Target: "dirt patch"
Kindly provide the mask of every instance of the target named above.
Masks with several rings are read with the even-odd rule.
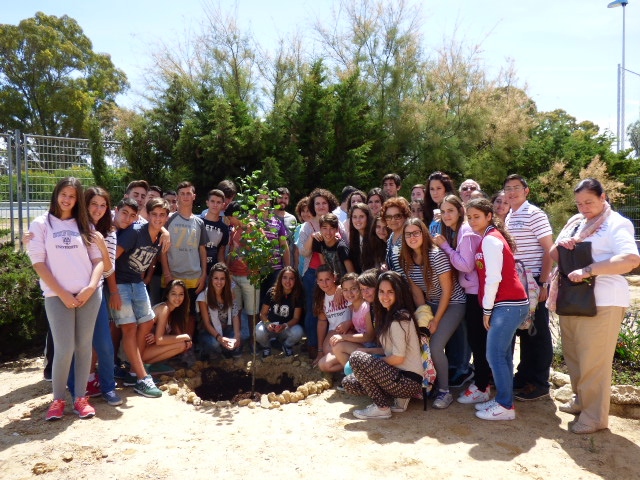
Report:
[[[285,372],[279,378],[278,383],[271,383],[262,378],[256,378],[254,387],[252,390],[252,377],[249,372],[238,370],[227,371],[216,367],[211,367],[201,371],[202,385],[195,389],[196,394],[203,400],[215,401],[228,400],[235,402],[244,399],[252,399],[255,401],[260,401],[260,395],[272,392],[279,394],[286,390],[295,390],[298,385],[294,385],[294,378]]]
[[[125,404],[114,409],[99,398],[90,400],[98,414],[91,420],[79,420],[68,405],[64,418],[51,424],[43,419],[51,398],[51,385],[42,380],[43,358],[34,357],[0,365],[0,478],[15,480],[39,477],[45,479],[158,479],[222,477],[226,480],[242,480],[260,475],[266,477],[296,476],[308,480],[342,477],[376,479],[432,477],[446,479],[477,479],[490,475],[493,480],[570,478],[620,480],[640,478],[640,421],[611,416],[609,430],[582,436],[568,432],[568,424],[575,416],[559,412],[553,398],[516,404],[517,418],[511,422],[486,422],[475,418],[473,406],[454,402],[447,410],[422,410],[422,401],[412,400],[407,411],[385,421],[359,421],[351,413],[371,402],[368,398],[351,396],[332,389],[268,410],[271,403],[243,409],[227,401],[225,408],[194,406],[184,402],[187,384],[196,388],[198,373],[184,370],[182,378],[166,378],[175,383],[179,393],[151,400],[135,394],[131,388],[118,388]],[[274,384],[283,371],[291,371],[297,385],[323,377],[302,358],[288,360],[276,358],[267,362],[257,361],[256,367],[265,369],[267,379]],[[245,357],[237,366],[242,371],[251,359]]]

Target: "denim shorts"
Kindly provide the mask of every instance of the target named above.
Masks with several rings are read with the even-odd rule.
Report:
[[[143,282],[137,283],[117,284],[122,303],[120,310],[115,310],[110,308],[111,316],[118,326],[126,324],[140,324],[145,323],[154,319],[155,315],[152,309],[146,288]]]

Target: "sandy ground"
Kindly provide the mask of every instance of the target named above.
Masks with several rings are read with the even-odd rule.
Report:
[[[120,389],[126,403],[114,408],[97,398],[93,402],[98,414],[89,420],[79,420],[67,405],[66,417],[56,422],[44,422],[44,415],[51,399],[51,385],[42,380],[42,358],[34,358],[5,364],[0,369],[0,478],[13,480],[38,476],[51,479],[204,478],[246,479],[251,478],[424,478],[490,478],[635,479],[640,477],[640,421],[611,417],[610,430],[583,436],[568,433],[567,427],[573,416],[559,412],[552,399],[517,404],[517,420],[509,422],[487,422],[475,418],[473,406],[455,403],[447,410],[422,410],[422,401],[413,400],[407,412],[395,415],[391,420],[363,421],[353,418],[352,410],[366,405],[368,399],[355,397],[331,389],[297,404],[284,405],[278,410],[240,408],[206,409],[198,411],[195,407],[166,394],[161,399],[149,399],[138,396],[130,389]]]
[[[568,423],[574,416],[557,411],[557,404],[551,399],[516,404],[518,418],[510,422],[487,422],[475,418],[473,406],[454,403],[446,410],[422,410],[422,401],[413,400],[407,412],[394,415],[391,420],[365,421],[354,419],[352,410],[368,405],[368,399],[355,397],[331,389],[296,404],[284,405],[278,410],[240,408],[198,409],[166,394],[158,400],[140,397],[129,388],[119,389],[126,402],[115,409],[100,399],[92,400],[98,414],[93,419],[79,420],[68,404],[66,417],[56,422],[45,422],[44,417],[51,399],[51,385],[42,379],[43,358],[28,358],[0,366],[0,480],[39,477],[46,479],[201,479],[295,478],[314,479],[340,478],[393,479],[416,478],[516,479],[585,479],[602,478],[616,480],[640,478],[640,421],[611,417],[609,430],[582,436],[568,432]],[[630,280],[634,298],[640,298],[640,276]]]

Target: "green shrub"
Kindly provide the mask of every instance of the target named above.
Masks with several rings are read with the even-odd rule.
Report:
[[[615,352],[615,357],[621,361],[629,364],[634,367],[640,367],[640,311],[634,308],[630,308],[627,312],[620,331]]]
[[[0,246],[0,328],[3,333],[0,337],[0,358],[4,359],[15,356],[25,350],[43,343],[46,333],[47,325],[42,294],[36,274],[27,255],[22,252],[15,252],[13,243],[8,243]]]

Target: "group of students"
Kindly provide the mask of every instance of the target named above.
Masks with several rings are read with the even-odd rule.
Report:
[[[584,179],[574,190],[579,213],[570,222],[573,238],[563,232],[554,245],[551,227],[544,211],[528,202],[529,186],[524,178],[516,174],[506,177],[503,189],[489,199],[474,179],[464,180],[457,193],[447,173],[433,172],[426,184],[411,188],[411,203],[398,195],[401,179],[392,173],[383,178],[383,189],[343,191],[341,206],[330,192],[318,188],[297,204],[296,212],[304,223],[295,234],[298,264],[307,296],[305,323],[310,354],[321,369],[331,372],[344,367],[346,375],[341,384],[347,392],[371,397],[375,403],[353,413],[358,419],[390,418],[392,413],[405,411],[411,397],[419,395],[423,374],[414,310],[423,304],[430,307],[433,317],[428,325],[433,360],[437,373],[434,408],[445,409],[454,401],[448,387],[474,379],[457,399],[461,404],[474,404],[476,417],[486,420],[511,420],[515,418],[514,400],[529,401],[548,397],[552,347],[548,305],[554,310],[558,275],[552,268],[559,247],[572,248],[577,242],[588,241],[594,245],[594,264],[568,274],[577,283],[598,273],[596,288],[597,315],[593,318],[560,316],[560,325],[575,398],[559,409],[578,416],[570,426],[572,433],[590,433],[607,427],[612,358],[619,329],[630,299],[623,275],[640,264],[631,222],[610,210],[603,187],[596,179]],[[339,271],[362,273],[356,279],[372,320],[356,328],[356,322],[344,318],[363,309],[347,272],[340,284]],[[516,261],[539,284],[538,304],[530,306],[527,284],[519,277]],[[514,375],[513,348],[516,335],[520,336],[520,362]],[[343,242],[349,252],[331,255],[331,246]],[[533,312],[533,329],[518,329]],[[603,332],[597,339],[588,333],[592,328]],[[473,354],[473,372],[465,371]],[[607,294],[607,287],[614,284],[620,287]],[[343,221],[335,226],[335,216]],[[496,388],[492,397],[490,383]]]
[[[208,194],[206,211],[194,216],[195,189],[188,181],[179,184],[171,204],[159,194],[146,201],[151,191],[145,181],[132,182],[112,215],[108,192],[93,186],[84,193],[76,178],[62,179],[53,191],[49,212],[32,223],[29,236],[29,254],[40,278],[55,349],[52,366],[54,400],[47,414],[48,421],[63,417],[66,383],[74,399],[74,410],[84,419],[96,414],[86,399],[93,385],[111,406],[122,402],[115,390],[113,362],[121,344],[131,367],[123,382],[148,398],[161,396],[146,366],[182,354],[186,362],[194,361],[194,348],[202,357],[212,351],[238,356],[252,334],[267,358],[276,339],[287,357],[306,333],[306,349],[314,364],[323,371],[348,373],[341,382],[346,392],[370,396],[375,403],[353,414],[359,418],[387,418],[406,409],[410,399],[420,393],[423,372],[415,310],[426,304],[433,314],[428,326],[433,360],[437,373],[434,408],[445,409],[454,401],[449,386],[461,386],[474,379],[456,400],[464,404],[475,404],[477,417],[488,420],[515,419],[514,399],[533,400],[547,396],[551,346],[547,311],[541,302],[536,311],[537,338],[521,335],[521,364],[513,377],[513,337],[529,311],[527,293],[514,267],[519,256],[543,288],[542,303],[550,277],[551,229],[543,212],[526,201],[528,186],[522,177],[512,174],[490,202],[474,180],[463,181],[456,195],[451,179],[444,172],[433,172],[426,185],[413,186],[410,202],[399,196],[400,176],[387,174],[381,186],[366,193],[349,186],[342,191],[341,204],[331,192],[318,187],[296,204],[298,221],[284,210],[290,198],[287,188],[278,189],[278,208],[271,211],[265,233],[278,240],[280,248],[271,264],[272,272],[261,285],[259,306],[242,255],[244,226],[235,214],[242,207],[232,200],[235,193],[232,182],[225,181]],[[250,332],[248,317],[260,315],[254,332]],[[97,357],[97,378],[91,354],[92,343]],[[261,199],[262,208],[270,209],[270,199]],[[497,394],[491,399],[490,381]]]

